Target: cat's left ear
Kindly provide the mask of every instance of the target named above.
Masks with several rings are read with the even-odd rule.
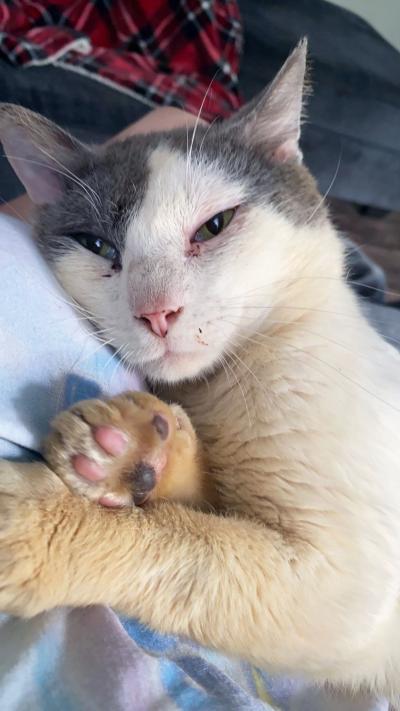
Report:
[[[299,145],[300,131],[303,106],[307,53],[307,40],[303,39],[291,54],[271,84],[259,95],[232,117],[225,122],[226,129],[238,131],[241,138],[250,144],[262,148],[269,157],[276,162],[301,161],[302,155]]]

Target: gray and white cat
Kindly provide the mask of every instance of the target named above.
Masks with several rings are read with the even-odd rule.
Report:
[[[67,292],[81,305],[127,359],[169,398],[180,401],[189,413],[206,450],[210,475],[218,492],[221,514],[205,513],[166,502],[121,514],[106,514],[87,499],[74,497],[72,507],[53,472],[41,470],[27,483],[16,466],[2,464],[0,511],[6,517],[0,542],[0,602],[1,608],[28,615],[58,604],[108,603],[162,631],[189,635],[201,643],[238,655],[274,671],[301,672],[316,681],[385,694],[399,707],[400,680],[400,358],[366,322],[344,278],[343,247],[309,173],[301,163],[299,141],[306,48],[302,42],[264,93],[231,119],[206,127],[140,136],[102,148],[88,148],[42,118],[18,107],[3,106],[0,116],[0,136],[10,160],[32,198],[39,206],[36,227],[37,241]],[[62,508],[63,530],[53,524]],[[107,571],[99,564],[107,555]]]

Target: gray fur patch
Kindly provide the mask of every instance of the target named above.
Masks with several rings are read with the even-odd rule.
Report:
[[[280,163],[271,162],[261,146],[250,146],[243,142],[240,127],[228,123],[216,123],[210,128],[201,125],[197,127],[192,153],[192,160],[201,159],[218,164],[230,177],[247,185],[249,193],[249,201],[259,204],[271,204],[297,225],[326,218],[325,208],[317,209],[321,202],[321,197],[314,179],[306,167],[296,162]],[[170,134],[167,138],[171,146],[185,154],[187,149],[187,132],[180,129]],[[189,132],[189,146],[191,139],[192,132]]]
[[[67,251],[75,248],[76,243],[70,236],[76,233],[89,233],[106,240],[119,249],[123,249],[127,223],[134,211],[139,209],[145,193],[148,177],[148,157],[153,141],[145,136],[139,136],[134,139],[114,143],[104,148],[94,148],[89,155],[83,156],[81,163],[75,167],[74,175],[77,179],[65,180],[65,191],[61,200],[38,209],[35,230],[38,243],[46,258],[51,261]]]
[[[124,244],[127,223],[133,213],[139,209],[145,193],[149,175],[148,160],[152,151],[160,145],[164,145],[185,155],[192,139],[192,131],[187,135],[186,129],[179,129],[172,132],[137,136],[111,144],[104,148],[95,148],[83,157],[80,165],[75,169],[75,175],[84,182],[86,189],[73,180],[66,180],[66,188],[62,199],[39,210],[36,225],[36,232],[39,244],[46,258],[51,260],[75,247],[75,242],[69,235],[86,232],[105,239],[122,251]],[[210,128],[198,125],[192,147],[192,161],[205,161],[219,166],[228,176],[245,184],[248,188],[249,202],[256,204],[271,204],[296,225],[302,225],[309,221],[316,222],[327,216],[314,180],[306,168],[296,163],[277,164],[268,160],[261,148],[244,145],[239,130],[228,123],[215,124]]]

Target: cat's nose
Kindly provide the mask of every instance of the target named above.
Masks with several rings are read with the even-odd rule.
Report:
[[[183,309],[179,308],[175,310],[168,310],[168,309],[152,313],[141,313],[139,317],[142,321],[146,323],[153,333],[161,338],[165,338],[168,332],[169,327]]]

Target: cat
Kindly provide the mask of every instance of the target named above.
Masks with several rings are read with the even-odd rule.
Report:
[[[200,643],[246,659],[273,672],[300,673],[314,681],[386,695],[398,708],[400,687],[400,359],[367,322],[345,280],[344,246],[328,216],[325,203],[303,163],[299,146],[306,56],[305,41],[299,43],[267,90],[229,119],[193,129],[139,136],[101,148],[85,146],[42,117],[15,106],[3,105],[0,114],[0,137],[9,159],[38,209],[35,227],[36,240],[63,287],[151,384],[155,393],[187,410],[201,443],[215,499],[211,510],[155,499],[146,505],[109,510],[88,499],[77,464],[79,456],[114,486],[121,480],[126,461],[103,455],[80,409],[60,416],[70,423],[49,456],[49,465],[2,463],[0,481],[0,609],[26,617],[59,605],[107,604],[163,632],[190,636]],[[109,429],[127,417],[119,402],[91,404],[94,425]]]

